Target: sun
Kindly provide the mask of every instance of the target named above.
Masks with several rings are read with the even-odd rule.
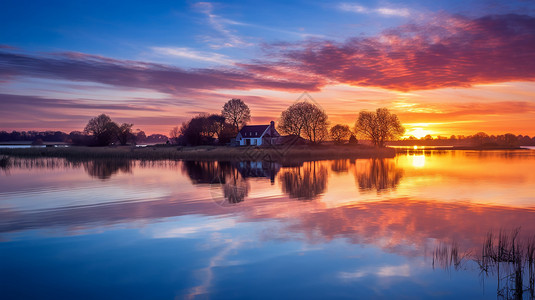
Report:
[[[429,130],[420,127],[416,127],[406,132],[406,137],[413,136],[419,139],[426,136],[427,135],[432,135],[433,132]]]

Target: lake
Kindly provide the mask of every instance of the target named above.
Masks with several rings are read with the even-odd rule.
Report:
[[[267,162],[137,161],[80,161],[60,159],[12,159],[0,172],[0,290],[4,299],[257,299],[393,298],[484,299],[530,297],[533,290],[533,261],[535,226],[535,150],[494,151],[408,150],[391,159],[361,159],[305,162],[288,165]]]

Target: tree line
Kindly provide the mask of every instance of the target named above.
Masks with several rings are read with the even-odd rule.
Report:
[[[112,121],[110,117],[104,114],[102,114],[94,118],[90,119],[83,131],[74,131],[67,133],[60,131],[11,131],[13,132],[0,131],[0,142],[18,142],[25,141],[37,145],[47,142],[69,143],[74,145],[95,146],[107,146],[113,143],[124,145],[131,143],[165,143],[169,140],[167,136],[160,134],[154,134],[146,136],[145,132],[139,129],[135,131],[132,128],[134,124],[124,123],[120,125]]]
[[[282,112],[277,128],[280,133],[301,138],[312,144],[319,144],[330,139],[336,144],[358,144],[357,136],[366,139],[371,140],[375,147],[384,147],[386,141],[394,140],[402,136],[405,131],[397,116],[385,108],[378,109],[374,112],[363,111],[359,113],[354,128],[350,129],[349,125],[337,124],[328,129],[330,124],[327,113],[317,105],[307,102],[299,102],[290,106]],[[190,146],[219,144],[224,145],[230,143],[240,130],[250,121],[251,115],[249,107],[240,99],[232,99],[223,105],[221,114],[200,114],[172,129],[169,136],[175,144]]]
[[[429,135],[420,139],[412,137],[399,140],[406,131],[398,117],[386,108],[379,108],[375,111],[361,111],[357,116],[353,128],[343,124],[335,124],[329,128],[330,124],[327,113],[320,107],[310,102],[299,102],[291,105],[281,113],[277,128],[280,133],[301,138],[311,144],[320,144],[328,140],[336,144],[358,144],[358,138],[370,141],[375,147],[384,147],[388,143],[392,145],[500,145],[512,146],[525,145],[535,145],[535,137],[510,134],[498,135],[491,135],[481,132],[471,136],[453,135],[448,138],[439,136],[435,139]],[[133,130],[133,124],[127,123],[119,124],[111,120],[109,116],[102,114],[89,120],[83,131],[73,131],[69,134],[59,131],[47,131],[43,132],[33,131],[12,132],[0,131],[0,142],[19,141],[31,141],[37,144],[45,142],[64,142],[76,145],[97,146],[106,146],[111,144],[146,143],[166,143],[171,142],[177,145],[192,146],[205,145],[227,145],[231,143],[241,128],[250,122],[251,114],[249,107],[240,99],[231,99],[223,105],[220,114],[201,113],[171,130],[168,137],[161,134],[155,134],[148,136],[141,130]]]
[[[498,135],[490,135],[484,132],[479,132],[473,135],[452,135],[448,137],[438,135],[435,139],[431,135],[427,135],[419,139],[413,136],[395,142],[391,142],[392,145],[404,145],[411,146],[415,145],[420,146],[464,146],[506,146],[510,147],[521,146],[535,146],[535,136],[531,137],[527,135],[517,135],[509,133]]]

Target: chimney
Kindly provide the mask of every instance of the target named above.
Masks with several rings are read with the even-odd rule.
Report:
[[[274,121],[272,121],[271,120],[270,125],[273,129],[275,126],[275,125]]]

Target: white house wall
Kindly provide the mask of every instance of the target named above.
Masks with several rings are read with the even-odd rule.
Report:
[[[251,141],[250,145],[252,145],[257,146],[262,145],[262,138],[249,138],[250,137],[244,138],[242,137],[240,141],[240,146],[245,146],[246,144],[246,140],[249,139]]]

